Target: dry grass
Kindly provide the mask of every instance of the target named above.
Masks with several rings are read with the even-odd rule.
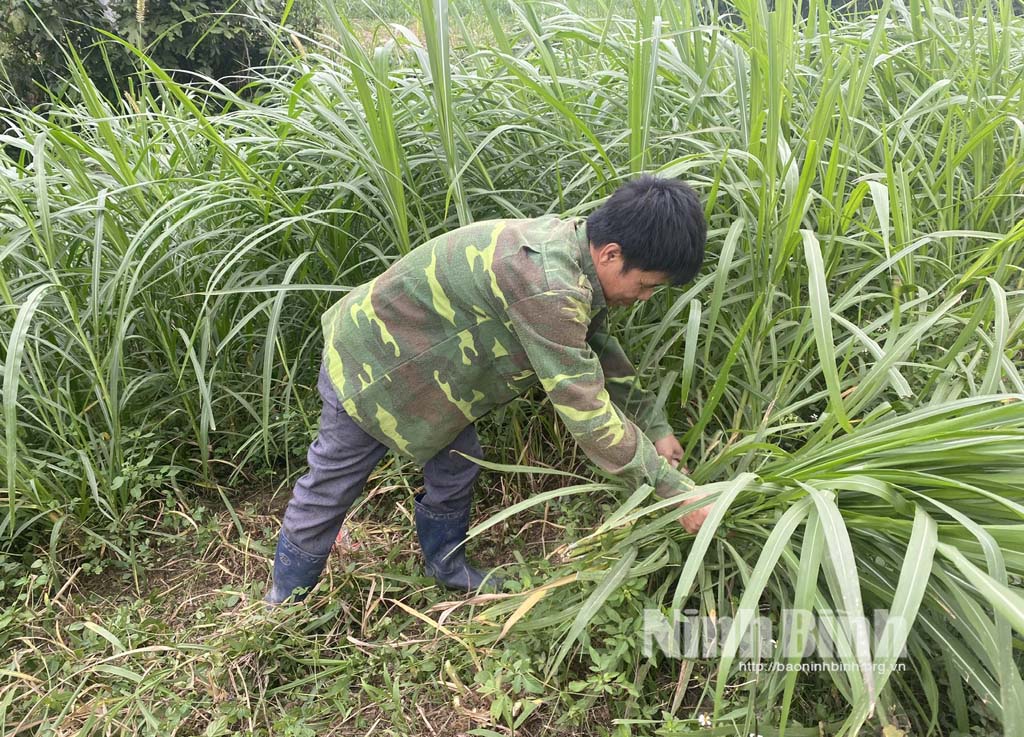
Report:
[[[247,712],[250,727],[273,723],[275,710],[310,710],[310,702],[294,701],[274,659],[291,660],[288,678],[307,679],[326,661],[331,670],[352,659],[358,680],[373,688],[387,688],[376,663],[389,663],[408,650],[439,656],[450,665],[436,673],[421,673],[400,689],[401,718],[381,705],[379,694],[353,683],[335,717],[318,717],[323,734],[463,735],[482,726],[502,734],[512,733],[489,714],[491,700],[480,693],[463,652],[443,630],[465,625],[477,607],[501,597],[454,597],[416,576],[419,554],[403,485],[377,483],[347,527],[353,545],[332,555],[320,585],[305,605],[267,613],[258,599],[269,581],[273,541],[266,533],[278,527],[288,493],[280,484],[233,496],[232,509],[219,509],[203,523],[154,548],[135,589],[129,572],[73,573],[59,594],[44,601],[29,600],[27,607],[46,614],[25,626],[11,648],[11,669],[22,676],[0,683],[0,697],[12,699],[4,734],[25,734],[46,724],[62,735],[89,733],[99,722],[123,729],[177,705],[188,704],[191,712],[175,726],[175,734],[204,734],[233,709]],[[521,515],[476,544],[481,563],[502,563],[513,546],[525,557],[540,556],[558,546],[561,527],[549,520]],[[130,684],[137,692],[117,697],[126,682],[117,673],[138,672],[148,681],[167,683],[166,691]],[[516,734],[555,734],[542,709],[535,712]],[[44,708],[45,718],[33,718],[59,693],[71,698],[58,715]],[[124,647],[102,637],[81,642],[91,627],[101,628]],[[501,499],[500,490],[486,490],[484,498]],[[438,625],[409,614],[415,608]],[[329,699],[313,709],[330,711]],[[490,651],[482,645],[477,658]]]

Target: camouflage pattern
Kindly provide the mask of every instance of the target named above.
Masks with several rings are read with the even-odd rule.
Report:
[[[425,463],[472,422],[540,382],[561,418],[588,457],[604,470],[656,486],[659,494],[671,494],[694,485],[657,454],[652,441],[672,433],[664,415],[656,410],[653,394],[642,389],[620,345],[604,331],[605,300],[590,254],[583,221],[548,217],[531,220],[500,220],[475,223],[426,242],[371,281],[351,291],[323,315],[326,368],[344,409],[359,426],[391,449]]]

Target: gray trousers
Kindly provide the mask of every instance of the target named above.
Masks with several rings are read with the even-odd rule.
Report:
[[[323,404],[318,435],[308,450],[308,472],[297,481],[285,512],[282,529],[293,544],[310,555],[319,556],[329,552],[349,509],[364,489],[368,477],[387,452],[387,447],[361,429],[343,409],[325,369],[321,367],[318,385]],[[434,513],[449,513],[469,508],[474,484],[480,470],[479,466],[452,451],[458,451],[472,458],[482,458],[482,451],[474,425],[470,424],[448,445],[423,466],[425,491],[419,501]]]

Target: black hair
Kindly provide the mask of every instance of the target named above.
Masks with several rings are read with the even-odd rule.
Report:
[[[707,230],[703,209],[695,190],[680,180],[662,179],[646,174],[620,186],[602,206],[588,216],[586,223],[586,233],[591,244],[598,248],[610,243],[618,243],[622,251],[624,272],[636,268],[667,273],[674,284],[683,284],[692,280],[699,270],[703,261]]]

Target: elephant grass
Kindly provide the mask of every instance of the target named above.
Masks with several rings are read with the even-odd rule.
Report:
[[[851,638],[841,660],[852,669],[819,682],[792,673],[744,674],[731,654],[705,668],[714,686],[701,701],[722,716],[742,706],[741,731],[808,720],[797,686],[833,684],[843,706],[833,726],[843,734],[906,716],[923,735],[995,725],[1007,735],[1022,731],[1020,575],[1024,318],[1024,115],[1024,25],[1008,1],[956,7],[940,2],[884,2],[877,12],[840,14],[818,0],[806,8],[746,0],[725,19],[710,5],[637,2],[630,17],[560,4],[481,4],[492,44],[468,33],[453,47],[450,32],[464,22],[460,9],[425,0],[418,5],[423,28],[391,27],[371,49],[342,14],[330,17],[330,37],[301,40],[302,54],[253,72],[239,90],[209,80],[175,81],[138,51],[140,82],[112,104],[77,67],[72,96],[41,111],[5,110],[0,146],[0,344],[4,357],[1,543],[15,558],[43,549],[59,588],[71,574],[72,529],[132,558],[119,534],[139,507],[217,480],[237,485],[254,469],[292,476],[316,424],[314,381],[320,348],[319,316],[330,303],[427,238],[474,219],[588,213],[622,181],[642,169],[687,179],[703,194],[709,223],[709,269],[683,291],[667,291],[616,319],[616,329],[679,430],[695,480],[722,500],[719,519],[694,540],[672,525],[672,512],[635,490],[604,481],[590,491],[619,494],[624,506],[576,547],[546,589],[502,602],[488,615],[508,640],[543,629],[563,638],[544,661],[553,679],[580,669],[601,637],[591,635],[632,593],[653,606],[721,612],[802,608],[822,613],[890,608],[912,621],[902,673],[893,655]],[[500,462],[576,469],[571,443],[547,406],[510,405],[483,428],[485,439],[518,438]],[[694,664],[643,660],[637,640],[618,656],[639,693],[622,710],[657,708],[695,725],[697,709],[682,712]],[[561,489],[530,498],[526,484],[512,501],[528,506],[573,495]]]

